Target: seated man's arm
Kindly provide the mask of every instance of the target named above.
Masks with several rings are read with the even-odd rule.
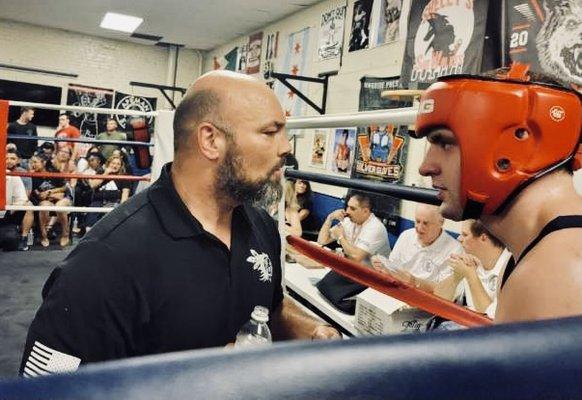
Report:
[[[371,256],[375,255],[379,252],[384,252],[383,256],[387,256],[390,250],[390,246],[388,240],[388,234],[384,227],[380,225],[370,225],[362,227],[362,230],[354,243],[347,243],[346,247],[344,247],[344,240],[339,241],[348,257],[356,261],[361,262],[367,261]]]
[[[442,298],[452,301],[455,299],[455,295],[457,291],[457,288],[462,279],[457,274],[453,274],[441,281],[437,284],[434,290],[434,294]]]
[[[116,251],[101,242],[87,241],[78,245],[59,268],[55,269],[45,284],[43,291],[43,302],[29,329],[20,369],[20,373],[27,377],[32,377],[49,374],[76,370],[80,364],[128,357],[134,355],[136,348],[133,339],[141,327],[135,323],[144,319],[140,312],[148,310],[137,286],[119,271],[122,261]]]
[[[461,255],[452,255],[449,264],[455,272],[454,275],[456,275],[466,279],[468,284],[476,311],[484,313],[493,300],[489,295],[483,285],[477,273],[477,268],[481,262],[479,259],[474,256],[466,254]]]
[[[334,328],[309,316],[303,311],[289,298],[285,297],[281,304],[273,314],[271,326],[274,340],[305,339],[332,339],[341,338],[341,334]]]
[[[366,260],[366,259],[370,257],[370,253],[354,244],[350,243],[342,233],[338,239],[338,243],[342,246],[344,253],[347,257],[353,260],[358,262],[362,262]]]
[[[345,211],[342,209],[338,209],[328,215],[321,228],[319,232],[317,242],[321,245],[326,245],[330,243],[336,239],[331,235],[331,225],[334,220],[342,220],[345,216]]]

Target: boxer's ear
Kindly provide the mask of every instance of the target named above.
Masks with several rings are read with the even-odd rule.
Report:
[[[221,157],[226,145],[225,135],[211,123],[203,122],[196,127],[196,144],[200,153],[209,160],[216,160]]]

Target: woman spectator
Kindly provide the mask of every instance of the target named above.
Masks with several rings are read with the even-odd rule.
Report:
[[[76,169],[74,162],[72,159],[72,150],[68,147],[59,148],[51,162],[54,169],[60,172],[65,173],[74,173]]]
[[[113,155],[106,161],[104,169],[99,169],[97,173],[102,179],[90,179],[89,184],[93,190],[93,194],[91,203],[91,207],[114,207],[126,201],[130,195],[130,186],[131,182],[126,180],[115,180],[115,175],[125,175],[125,166],[121,157]],[[90,213],[86,219],[87,229],[91,228],[103,215],[100,213]]]
[[[312,192],[310,182],[305,180],[296,180],[294,186],[295,192],[299,206],[299,215],[301,222],[304,238],[310,240],[315,240],[321,226],[318,223],[312,211],[313,207]]]
[[[77,166],[77,172],[86,175],[96,175],[99,170],[102,172],[101,168],[105,161],[98,147],[93,145],[87,152],[86,156],[80,159]],[[87,207],[91,205],[93,190],[90,185],[88,179],[80,179],[75,187],[75,206],[82,207]],[[86,225],[87,213],[76,213],[77,224],[73,226],[73,233],[82,236],[86,229]]]
[[[284,190],[285,202],[285,223],[286,227],[285,234],[287,235],[302,236],[302,230],[300,218],[299,213],[300,208],[295,194],[294,183],[291,181],[286,181]]]
[[[312,207],[312,192],[311,187],[309,181],[303,180],[296,180],[294,184],[294,189],[297,200],[299,207],[299,215],[302,222],[306,220],[310,216]]]
[[[46,206],[69,206],[73,203],[71,193],[67,186],[65,180],[61,178],[33,177],[32,182],[31,202],[35,205]],[[44,154],[35,154],[30,160],[30,167],[32,171],[37,173],[58,172],[52,165],[49,159]],[[50,243],[48,237],[49,221],[50,217],[48,211],[39,211],[39,221],[40,225],[39,229],[41,238],[40,242],[43,247],[48,247]],[[62,228],[60,242],[60,246],[65,247],[70,243],[69,232],[68,214],[65,212],[57,212],[57,219]]]
[[[85,155],[78,160],[77,163],[76,171],[79,173],[85,173],[85,171],[89,168],[88,161],[90,155],[93,154],[97,154],[97,153],[101,155],[101,153],[98,146],[94,145],[90,147],[89,147]]]

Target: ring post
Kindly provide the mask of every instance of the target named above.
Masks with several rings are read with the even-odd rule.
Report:
[[[7,137],[8,115],[8,111],[9,105],[8,101],[0,100],[0,210],[4,210],[6,205],[6,151]]]

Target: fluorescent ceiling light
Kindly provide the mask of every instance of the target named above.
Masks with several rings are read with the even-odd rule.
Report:
[[[124,32],[133,33],[137,28],[143,22],[142,18],[120,14],[117,13],[107,12],[101,22],[100,27],[106,29],[115,30]]]

